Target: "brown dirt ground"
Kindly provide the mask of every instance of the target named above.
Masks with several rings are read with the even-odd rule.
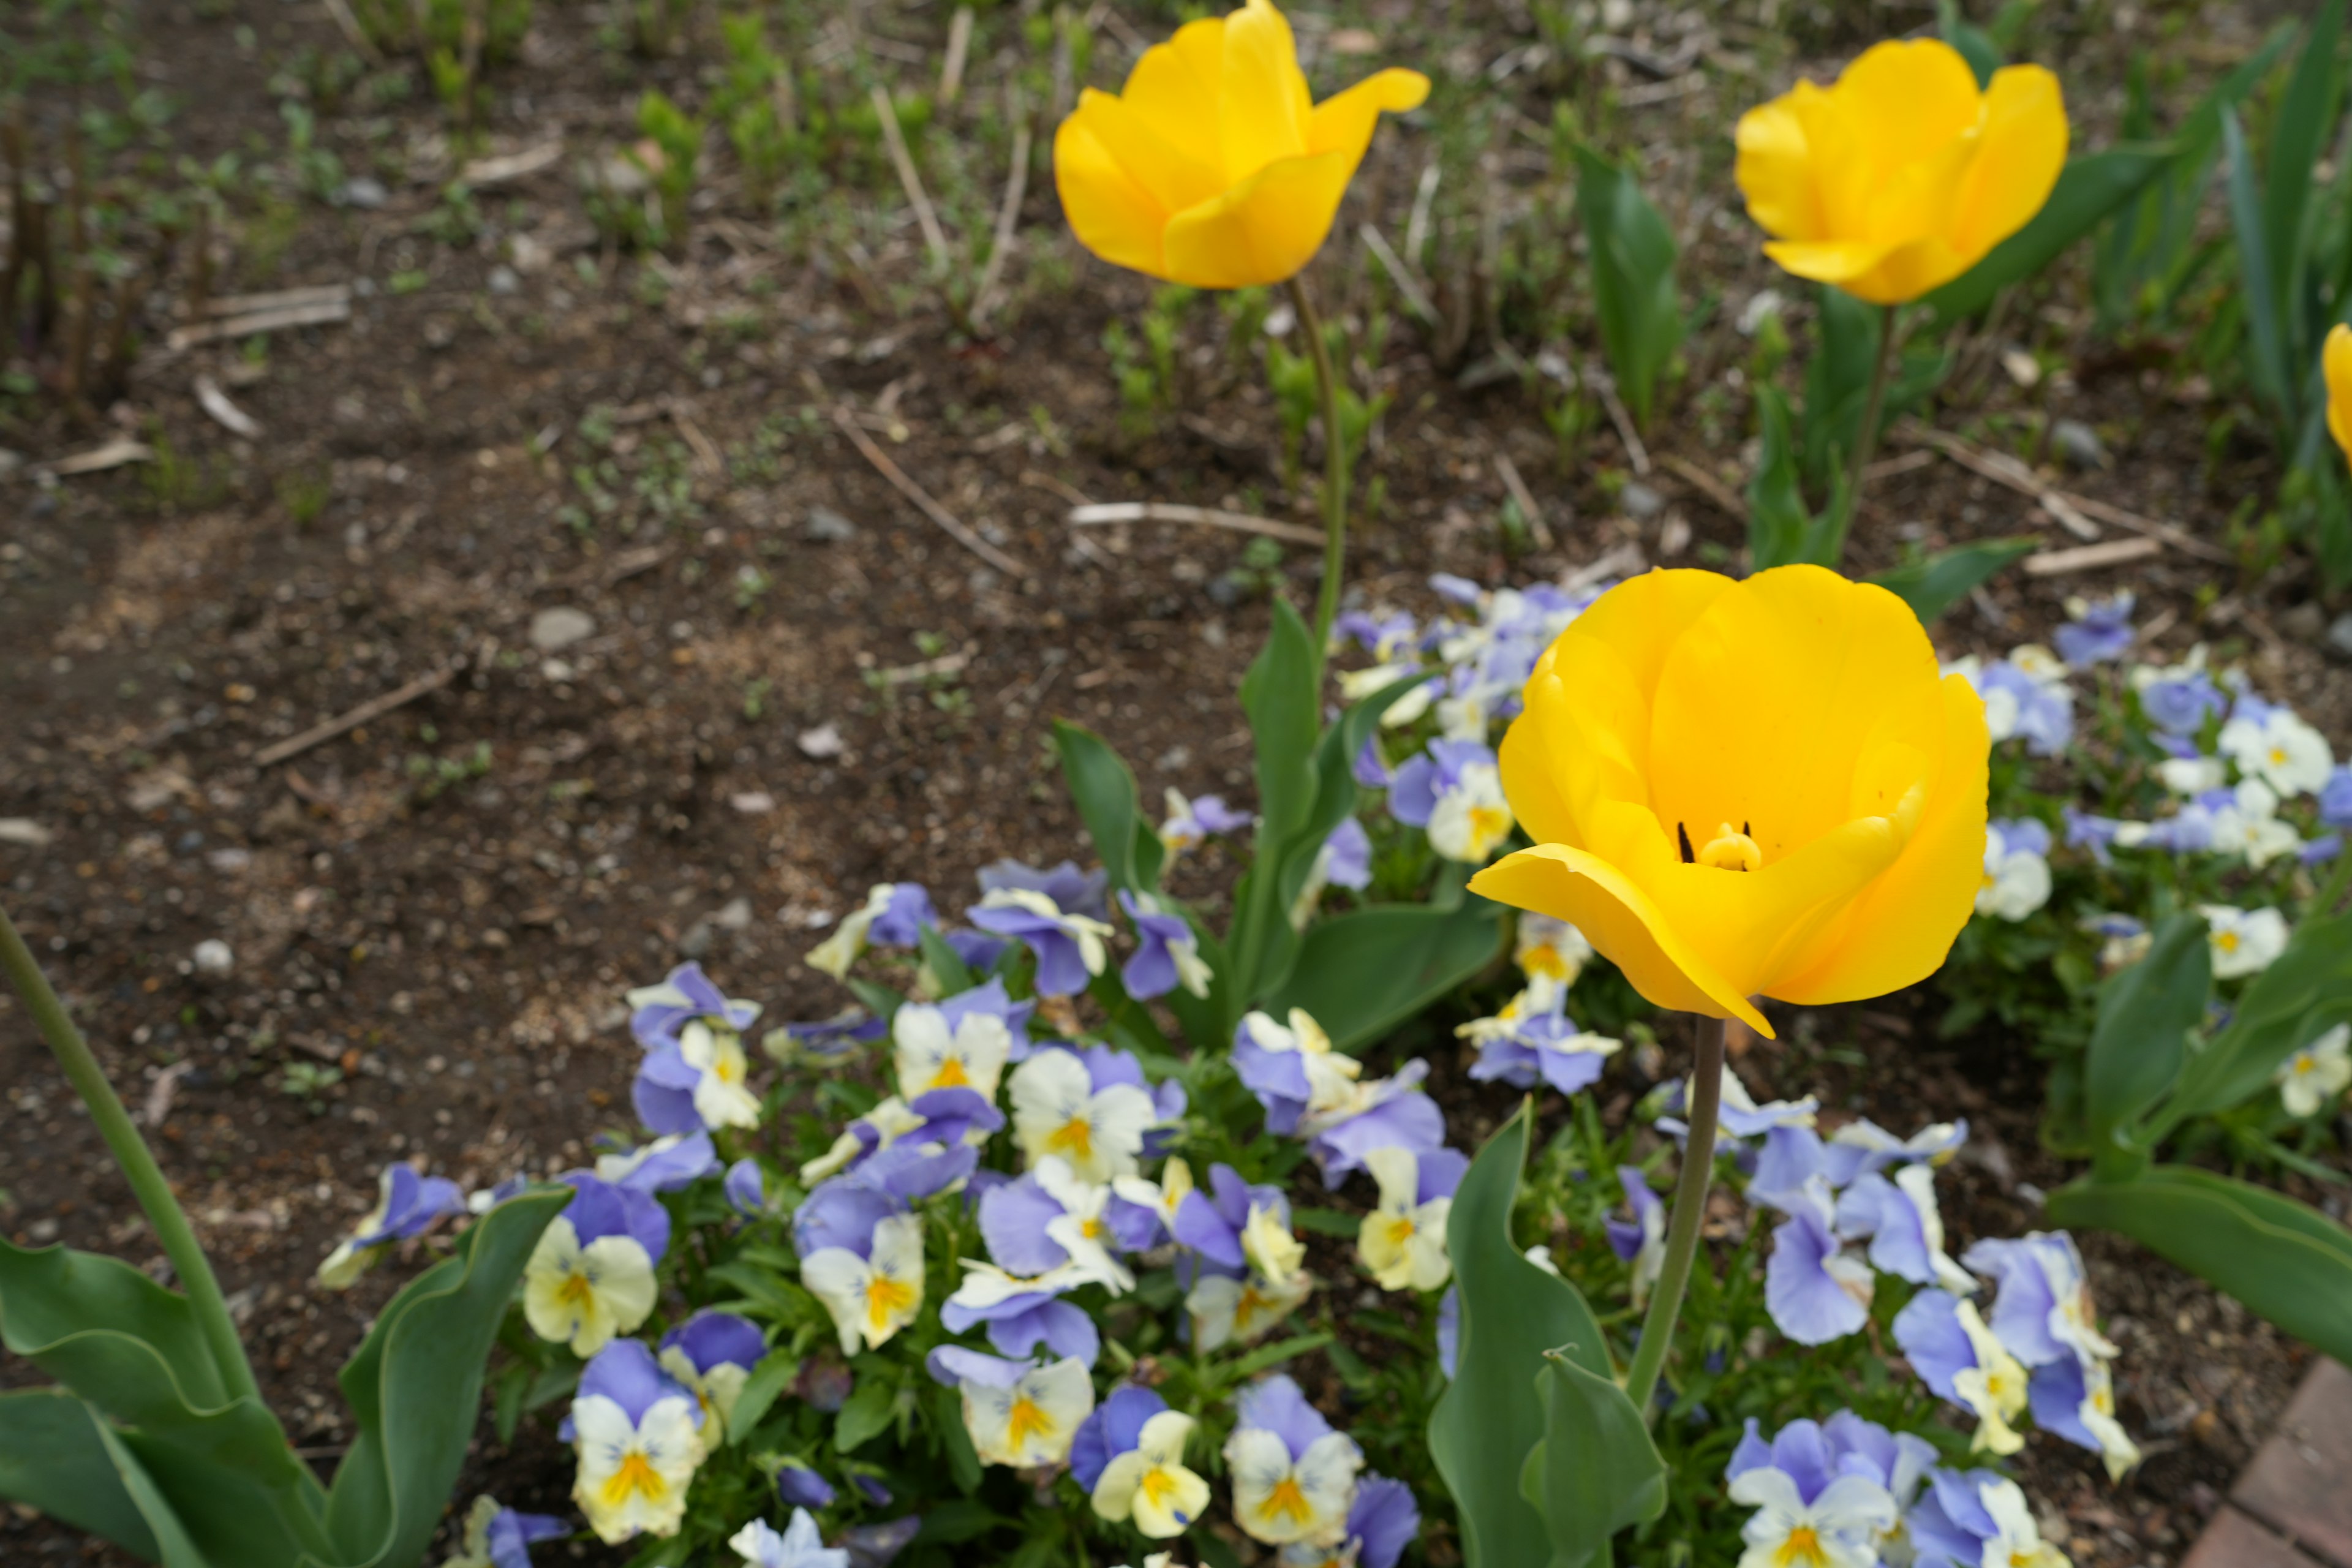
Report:
[[[1263,598],[1220,581],[1242,553],[1232,536],[1143,526],[1076,536],[1060,520],[1070,495],[1253,505],[1304,521],[1313,495],[1284,488],[1260,387],[1194,387],[1187,418],[1122,437],[1100,336],[1147,289],[1076,253],[1044,181],[1032,182],[1012,305],[981,341],[951,331],[904,225],[862,275],[788,250],[742,213],[727,179],[658,305],[637,288],[650,264],[600,256],[562,166],[483,197],[497,233],[454,250],[415,232],[436,186],[399,182],[377,212],[309,208],[262,287],[366,279],[349,326],[278,334],[257,374],[229,348],[150,354],[106,430],[22,409],[0,437],[37,460],[94,445],[115,423],[163,433],[181,465],[0,490],[0,815],[31,817],[55,836],[47,847],[0,845],[9,904],[132,1100],[160,1109],[154,1137],[243,1310],[276,1408],[322,1459],[342,1440],[331,1373],[404,1270],[333,1297],[308,1279],[387,1160],[420,1155],[467,1181],[572,1163],[596,1130],[623,1126],[633,1057],[616,996],[689,952],[783,1019],[830,1014],[840,994],[799,963],[814,910],[841,911],[875,879],[921,879],[950,906],[986,860],[1086,855],[1046,744],[1054,715],[1097,727],[1134,763],[1144,784],[1248,795],[1246,739],[1232,691],[1266,620]],[[1395,395],[1373,464],[1388,492],[1350,561],[1352,591],[1426,612],[1432,570],[1496,581],[1549,575],[1629,539],[1660,560],[1738,550],[1740,525],[1670,469],[1649,476],[1662,507],[1631,516],[1596,477],[1628,461],[1605,431],[1570,471],[1516,378],[1472,390],[1401,326],[1381,379]],[[2069,1512],[2079,1563],[2171,1562],[2282,1404],[2305,1353],[2160,1264],[2096,1238],[2088,1248],[2126,1349],[2121,1398],[2152,1459],[2120,1490],[2054,1443],[2030,1451],[2028,1484]],[[1901,998],[1750,1057],[1751,1078],[1902,1125],[1948,1106],[1977,1119],[1981,1142],[1950,1203],[1958,1238],[2030,1226],[2029,1185],[2063,1178],[2032,1136],[2040,1083],[2018,1041],[1935,1042],[1922,1005]],[[1998,649],[2048,627],[2066,593],[2134,586],[2172,652],[2208,637],[2346,742],[2352,687],[2318,652],[2319,609],[2297,564],[2252,579],[2174,553],[2123,573],[2003,583],[1942,628],[1948,650]],[[2237,501],[2273,482],[2269,457],[2242,436],[2206,453],[2214,406],[2162,343],[2074,363],[2047,405],[2095,425],[2116,460],[2074,488],[2217,539]],[[121,1183],[12,1002],[0,1003],[0,1227],[16,1238],[153,1256]],[[139,10],[142,79],[182,97],[191,152],[278,130],[257,57],[233,46],[220,15],[252,17],[269,54],[338,42],[319,11],[245,5]],[[1690,147],[1755,89],[1733,76],[1625,118],[1704,286],[1733,303],[1775,280]],[[501,152],[562,128],[574,153],[618,137],[644,80],[695,90],[683,60],[614,82],[580,14],[550,6],[492,124]],[[1940,461],[1882,481],[1855,531],[1860,568],[1891,563],[1900,544],[2054,530],[2014,497]],[[583,544],[559,519],[594,406],[613,408],[616,489],[686,485],[669,517]],[[1027,568],[1007,581],[913,512],[826,423],[846,403],[909,474]],[[271,769],[255,750],[451,663],[448,687]],[[1558,548],[1511,563],[1497,549],[1496,453],[1511,453],[1549,511]],[[498,1453],[486,1437],[476,1477],[517,1504],[555,1504],[569,1467],[544,1436]],[[1659,449],[1738,482],[1738,405],[1661,421]],[[1421,154],[1387,132],[1362,184],[1364,214],[1398,227]],[[2042,407],[1997,374],[1970,377],[1943,424]],[[0,1555],[58,1561],[83,1550],[40,1522],[0,1516]],[[197,409],[194,375],[220,378],[266,434],[234,440]],[[1748,348],[1719,324],[1694,341],[1689,386],[1715,386]],[[562,605],[593,619],[589,639],[548,658],[530,645],[533,614]],[[2255,18],[2213,6],[2199,68],[2241,47]],[[1368,262],[1352,246],[1318,281],[1360,315]],[[463,762],[485,744],[489,766],[426,797],[412,758]],[[2046,345],[2078,346],[2082,322],[2050,305],[2019,329]],[[1502,47],[1533,35],[1508,8],[1462,24]],[[2084,21],[2061,39],[2086,75],[2113,51]],[[429,101],[392,111],[395,145],[436,132]],[[1504,1103],[1447,1092],[1465,1142]],[[235,951],[227,975],[194,973],[189,955],[207,937]],[[966,658],[951,679],[885,678],[941,652]],[[936,47],[938,9],[890,18],[889,31]],[[1200,306],[1186,340],[1212,369],[1219,324]],[[342,1074],[309,1096],[282,1089],[288,1065]],[[1804,35],[1825,59],[1853,42],[1834,25]],[[814,758],[797,737],[830,723],[841,752]],[[1283,575],[1303,601],[1315,563],[1295,550]],[[305,524],[302,486],[324,481],[329,500]],[[847,539],[811,531],[821,510],[849,521]],[[877,313],[876,279],[908,306]]]

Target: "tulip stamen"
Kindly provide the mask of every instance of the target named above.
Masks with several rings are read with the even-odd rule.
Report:
[[[1685,826],[1678,820],[1676,826],[1681,861],[1685,864],[1694,864],[1696,858],[1692,843]]]
[[[1697,863],[1715,868],[1748,872],[1759,869],[1762,863],[1762,851],[1747,831],[1744,823],[1742,829],[1735,831],[1727,822],[1719,826],[1717,833],[1698,855]],[[1686,835],[1683,843],[1687,855],[1688,840]]]

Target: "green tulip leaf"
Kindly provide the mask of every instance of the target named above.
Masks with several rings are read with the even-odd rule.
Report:
[[[2017,560],[2040,547],[2033,538],[2007,538],[1972,542],[1873,575],[1868,581],[1893,593],[1908,604],[1923,626],[1930,626],[1954,605]]]
[[[2190,1034],[2202,1024],[2210,992],[2210,959],[2204,920],[2192,912],[2174,916],[2157,930],[2147,957],[2114,975],[2104,987],[2085,1066],[2085,1100],[2089,1132],[2096,1158],[2110,1159],[2141,1116],[2176,1082],[2187,1056]]]
[[[485,1362],[539,1236],[574,1196],[569,1187],[538,1187],[499,1204],[459,1236],[454,1252],[404,1287],[385,1308],[340,1376],[358,1429],[329,1492],[324,1517],[342,1563],[349,1568],[405,1568],[420,1560],[446,1507],[478,1420]]]
[[[2201,1277],[2279,1328],[2339,1361],[2352,1362],[2352,1231],[2284,1194],[2202,1170],[2162,1164],[2125,1182],[2078,1181],[2051,1194],[2047,1210],[2053,1221],[2066,1227],[2101,1227],[2124,1234],[2184,1269]]]
[[[1580,1294],[1565,1280],[1527,1260],[1513,1240],[1509,1220],[1532,1131],[1531,1101],[1490,1138],[1464,1177],[1451,1208],[1447,1237],[1459,1289],[1460,1332],[1456,1376],[1432,1413],[1427,1432],[1432,1457],[1457,1505],[1466,1568],[1525,1568],[1553,1561],[1553,1539],[1544,1516],[1522,1495],[1521,1481],[1530,1451],[1547,1436],[1549,1411],[1537,1391],[1549,1354],[1556,1351],[1593,1379],[1614,1379],[1601,1329]]]
[[[153,1562],[161,1557],[156,1537],[127,1489],[99,1430],[104,1420],[84,1402],[59,1389],[42,1389],[0,1394],[0,1496],[33,1508],[72,1527],[116,1542],[135,1556]]]
[[[1530,1451],[1521,1475],[1521,1495],[1544,1516],[1552,1544],[1551,1568],[1609,1568],[1612,1539],[1620,1530],[1661,1517],[1666,1501],[1667,1472],[1638,1410],[1615,1379],[1597,1375],[1554,1352],[1537,1378],[1545,1413],[1545,1435]]]
[[[1266,643],[1244,677],[1240,693],[1255,743],[1259,816],[1252,867],[1234,889],[1235,916],[1226,943],[1234,970],[1234,1005],[1246,1008],[1284,983],[1297,944],[1280,900],[1284,854],[1308,821],[1318,788],[1312,759],[1320,731],[1318,687],[1322,665],[1309,628],[1286,601],[1276,598]]]
[[[2297,1049],[2336,1024],[2352,1019],[2352,914],[2306,920],[2294,933],[2282,955],[2246,985],[2227,1026],[2186,1062],[2171,1100],[2165,1106],[2156,1132],[2167,1132],[2189,1117],[2221,1113],[2269,1091],[2278,1067]]]
[[[2118,145],[2072,159],[2065,165],[2040,213],[1958,278],[1927,295],[1921,302],[1934,313],[1933,332],[1939,336],[1954,323],[1988,307],[1997,294],[2040,273],[2061,254],[2124,205],[2170,166],[2174,148],[2168,144]]]
[[[1267,1005],[1280,1017],[1291,1007],[1302,1008],[1316,1019],[1340,1050],[1357,1050],[1466,981],[1499,955],[1502,934],[1498,905],[1466,893],[1455,906],[1378,904],[1332,916],[1307,929],[1285,987]]]
[[[1130,769],[1109,744],[1086,727],[1057,718],[1052,726],[1066,784],[1114,888],[1147,892],[1158,885],[1165,850],[1140,805],[1137,784]]]
[[[1577,207],[1588,242],[1591,281],[1606,357],[1636,426],[1646,427],[1653,413],[1658,384],[1686,328],[1675,276],[1677,250],[1670,226],[1642,190],[1633,174],[1587,146],[1579,145]]]

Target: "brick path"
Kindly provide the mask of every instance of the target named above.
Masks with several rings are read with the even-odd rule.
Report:
[[[2181,1568],[2352,1568],[2352,1373],[2332,1360],[2318,1360],[2285,1413],[2278,1430],[2264,1443]]]

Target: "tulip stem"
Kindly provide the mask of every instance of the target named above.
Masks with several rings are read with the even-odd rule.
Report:
[[[258,1394],[254,1376],[214,1272],[164,1175],[81,1034],[5,910],[0,910],[0,967],[26,1005],[123,1173],[185,1291],[217,1366],[224,1388],[232,1399]]]
[[[1306,337],[1320,398],[1326,462],[1323,506],[1326,538],[1322,575],[1314,624],[1314,644],[1318,658],[1322,657],[1339,606],[1346,541],[1349,460],[1346,437],[1341,426],[1338,385],[1319,316],[1300,277],[1294,275],[1286,285],[1299,325]]]
[[[1699,1016],[1686,1140],[1659,1275],[1654,1286],[1626,1383],[1627,1394],[1646,1423],[1653,1417],[1654,1394],[1662,1374],[1697,1249],[1706,1204],[1712,1177],[1725,1055],[1726,1022],[1720,1018]]]
[[[1849,520],[1858,511],[1864,488],[1865,471],[1879,445],[1881,416],[1895,359],[1897,342],[1897,308],[1892,304],[1882,307],[1878,343],[1871,377],[1848,468],[1846,499]]]

